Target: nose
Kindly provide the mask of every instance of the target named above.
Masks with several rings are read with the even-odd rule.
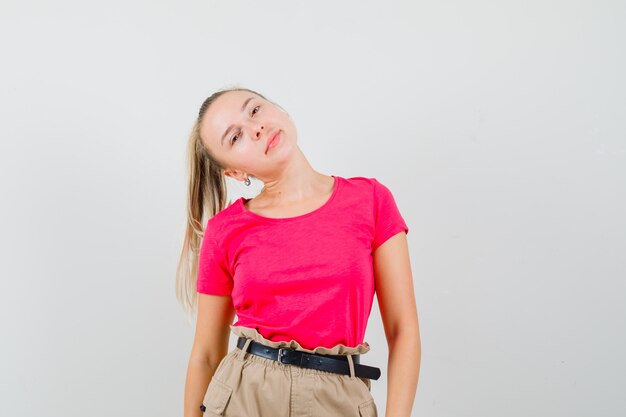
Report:
[[[261,125],[259,130],[257,130],[255,135],[256,137],[256,139],[260,139],[261,137],[262,132],[264,128],[264,127],[265,126]]]

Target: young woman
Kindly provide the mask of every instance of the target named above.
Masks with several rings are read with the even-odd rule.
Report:
[[[361,356],[370,350],[369,344],[363,340],[375,291],[377,295],[389,349],[386,417],[409,417],[414,400],[421,358],[421,346],[406,236],[408,228],[389,189],[374,178],[325,175],[314,170],[298,146],[296,127],[286,111],[257,92],[242,87],[215,92],[203,102],[189,140],[188,226],[177,276],[177,296],[190,313],[197,312],[196,331],[185,382],[184,409],[185,417],[211,416],[316,417],[375,417],[379,414],[371,392],[371,379],[379,379],[381,369],[365,364]],[[240,198],[230,205],[226,201],[226,176],[249,185],[254,177],[265,183],[256,198]],[[236,346],[228,352],[230,330],[238,337]]]

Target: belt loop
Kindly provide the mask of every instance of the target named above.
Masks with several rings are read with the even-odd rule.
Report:
[[[244,361],[244,357],[248,349],[250,344],[252,341],[252,339],[248,338],[247,338],[245,343],[243,347],[242,347],[240,351],[237,355],[238,360],[242,361],[243,362]]]
[[[347,355],[347,358],[350,370],[350,378],[352,379],[356,378],[355,377],[354,365],[352,355]]]

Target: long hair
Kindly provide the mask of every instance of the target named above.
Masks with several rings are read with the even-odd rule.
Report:
[[[200,107],[198,115],[192,127],[187,146],[187,220],[186,229],[176,273],[176,296],[186,313],[192,318],[197,314],[197,298],[196,285],[197,281],[199,253],[204,233],[204,228],[208,220],[226,207],[227,187],[223,164],[215,158],[209,150],[202,142],[200,136],[200,125],[209,107],[223,94],[230,91],[248,91],[266,100],[264,96],[248,88],[233,87],[216,91],[205,100]]]

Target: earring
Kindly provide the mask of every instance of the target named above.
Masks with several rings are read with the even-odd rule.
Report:
[[[251,182],[249,177],[246,177],[246,180],[245,178],[244,183],[247,185],[245,186],[250,186]]]

